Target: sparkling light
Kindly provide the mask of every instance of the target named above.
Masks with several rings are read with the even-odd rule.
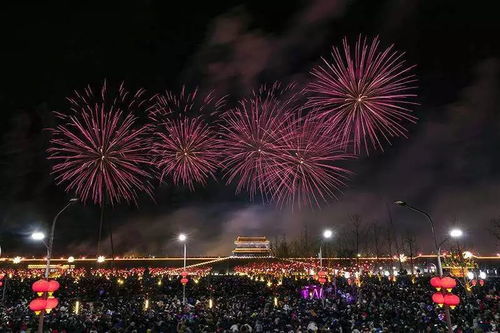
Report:
[[[150,168],[151,164],[149,152],[150,146],[147,135],[148,127],[140,124],[136,116],[145,110],[144,90],[139,90],[134,94],[126,90],[122,84],[118,90],[108,89],[105,81],[98,94],[89,87],[82,92],[75,91],[74,96],[68,98],[70,110],[64,113],[54,113],[59,121],[55,128],[51,129],[51,135],[48,159],[54,162],[52,171],[56,176],[56,184],[65,184],[65,191],[74,193],[84,202],[91,201],[101,206],[107,203],[114,204],[123,201],[135,203],[140,192],[144,192],[152,196],[152,189]]]
[[[394,137],[407,136],[406,124],[415,122],[417,118],[411,114],[410,107],[416,104],[412,100],[416,95],[412,92],[415,88],[416,77],[410,73],[414,66],[406,66],[402,53],[395,51],[392,46],[384,50],[380,50],[378,37],[369,42],[360,36],[353,51],[346,38],[343,41],[343,50],[333,47],[330,59],[323,59],[323,64],[315,67],[311,73],[313,78],[306,88],[310,95],[307,105],[315,110],[319,111],[320,117],[328,122],[334,134],[338,135],[339,140],[345,148],[358,154],[363,147],[368,155],[370,146],[376,149],[383,150],[382,143],[389,142]]]

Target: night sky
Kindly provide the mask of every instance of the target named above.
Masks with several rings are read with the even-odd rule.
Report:
[[[394,199],[406,200],[432,214],[442,235],[450,225],[460,225],[466,233],[464,244],[483,254],[495,254],[499,245],[488,230],[490,219],[500,216],[500,109],[500,53],[498,12],[486,1],[355,1],[337,0],[283,1],[167,1],[139,0],[135,1],[87,1],[78,3],[62,1],[24,3],[20,1],[2,4],[0,20],[2,34],[0,108],[2,113],[0,146],[0,246],[7,255],[42,255],[42,247],[27,239],[32,230],[47,227],[52,218],[71,196],[55,185],[46,156],[49,135],[45,129],[54,125],[53,110],[64,111],[69,107],[65,98],[88,84],[99,86],[105,78],[114,85],[124,80],[131,89],[143,87],[152,93],[168,89],[176,90],[183,84],[230,94],[231,104],[261,84],[278,80],[304,83],[312,66],[346,35],[352,41],[360,34],[372,37],[379,35],[384,46],[394,43],[398,50],[405,51],[408,63],[417,65],[419,104],[415,111],[420,121],[411,127],[409,138],[396,140],[384,151],[348,164],[355,173],[340,200],[313,211],[280,210],[250,201],[245,193],[234,195],[234,188],[215,182],[191,192],[186,189],[163,186],[156,191],[155,202],[142,198],[138,207],[124,205],[106,209],[105,220],[113,225],[117,253],[163,254],[176,255],[179,247],[173,239],[179,231],[187,231],[192,239],[190,251],[197,254],[228,254],[236,235],[298,236],[307,224],[310,234],[316,234],[324,225],[339,229],[346,226],[351,214],[360,214],[367,225],[376,221],[386,224],[388,203],[399,233],[408,230],[415,232],[422,251],[431,250],[429,229],[422,217],[391,204]],[[98,207],[77,205],[61,216],[56,233],[55,255],[95,254],[99,213]]]

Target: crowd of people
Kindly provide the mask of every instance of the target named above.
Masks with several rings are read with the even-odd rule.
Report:
[[[401,275],[394,279],[381,275],[374,274],[361,276],[359,285],[353,283],[341,275],[331,276],[323,286],[324,293],[321,298],[304,298],[300,292],[303,287],[317,282],[314,277],[301,274],[288,274],[294,269],[301,273],[310,269],[309,264],[303,265],[288,262],[283,264],[273,264],[268,267],[262,263],[236,267],[237,274],[211,274],[207,267],[190,270],[186,287],[186,299],[183,303],[183,298],[180,272],[168,269],[94,270],[77,269],[60,274],[56,277],[62,287],[54,294],[59,300],[59,306],[45,317],[45,332],[92,332],[283,332],[287,333],[326,332],[446,332],[446,325],[443,309],[435,306],[431,300],[432,291],[428,276],[416,277]],[[500,282],[490,277],[484,286],[476,286],[467,294],[460,286],[453,291],[462,297],[461,305],[452,311],[452,320],[455,332],[496,332],[500,323]],[[0,312],[0,332],[35,332],[39,319],[27,306],[35,296],[30,285],[40,277],[42,271],[10,270],[6,272],[5,295]]]

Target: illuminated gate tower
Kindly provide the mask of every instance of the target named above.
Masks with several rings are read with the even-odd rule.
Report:
[[[233,256],[240,257],[271,257],[271,253],[270,244],[266,237],[246,237],[238,236],[234,243],[236,246],[233,252]]]

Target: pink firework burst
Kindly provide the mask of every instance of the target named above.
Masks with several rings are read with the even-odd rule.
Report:
[[[155,103],[150,112],[150,118],[153,123],[153,142],[152,151],[159,173],[160,182],[169,176],[175,185],[181,184],[193,190],[196,183],[204,185],[209,177],[215,178],[215,172],[219,166],[221,151],[221,145],[212,126],[208,126],[207,119],[215,117],[225,107],[225,98],[215,99],[213,91],[204,97],[196,90],[190,93],[183,87],[179,95],[168,91],[164,94],[155,96]]]
[[[279,151],[278,166],[270,170],[265,174],[266,182],[272,194],[272,200],[280,206],[287,206],[303,208],[307,206],[314,206],[319,207],[321,203],[327,202],[330,198],[337,198],[337,195],[345,185],[347,179],[351,172],[343,167],[339,166],[339,162],[355,157],[347,152],[336,142],[332,141],[330,135],[326,132],[326,128],[320,120],[311,116],[306,116],[302,118],[294,117],[289,120],[289,125],[285,126],[285,132],[276,138],[279,143]]]
[[[251,198],[259,191],[263,197],[267,197],[269,193],[266,174],[277,166],[277,158],[279,154],[278,141],[280,134],[285,132],[289,117],[298,112],[297,94],[293,85],[284,86],[276,82],[272,87],[263,86],[249,98],[241,100],[238,106],[224,115],[224,122],[222,126],[222,140],[224,144],[225,157],[222,163],[225,177],[228,183],[235,183],[237,193],[243,190],[248,191]]]
[[[144,90],[138,90],[135,94],[131,94],[121,85],[117,91],[109,91],[105,81],[98,95],[89,87],[81,93],[76,91],[74,96],[68,98],[71,111],[67,114],[55,113],[60,122],[55,128],[51,129],[52,136],[50,143],[48,159],[55,162],[52,168],[58,184],[65,184],[65,191],[74,193],[84,202],[90,200],[101,206],[109,201],[112,205],[123,200],[135,203],[139,193],[144,192],[152,196],[151,176],[149,172],[150,162],[148,158],[148,146],[146,137],[147,127],[139,125],[134,114],[143,109],[144,101]]]
[[[343,51],[333,47],[331,60],[323,59],[323,64],[314,68],[312,72],[313,78],[306,89],[310,94],[307,105],[315,109],[319,114],[321,118],[326,119],[332,131],[338,138],[345,149],[352,143],[354,153],[359,154],[362,146],[368,155],[370,145],[375,149],[383,150],[382,141],[390,142],[391,137],[407,136],[406,123],[415,123],[417,118],[411,114],[410,107],[416,104],[412,100],[416,95],[410,92],[415,89],[416,78],[411,72],[414,66],[406,66],[403,58],[404,54],[393,50],[393,46],[381,51],[379,47],[379,41],[377,37],[370,43],[364,38],[359,37],[353,52],[345,37],[343,41]]]

